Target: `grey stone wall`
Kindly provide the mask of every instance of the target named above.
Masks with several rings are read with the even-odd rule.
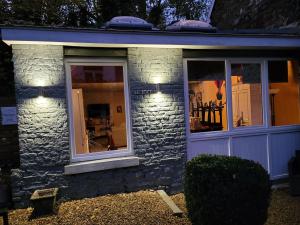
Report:
[[[181,190],[181,179],[186,156],[184,109],[184,105],[182,49],[163,49],[141,48],[128,48],[128,70],[131,99],[132,133],[134,150],[137,155],[144,159],[143,165],[155,168],[151,173],[146,175],[150,180],[156,180],[160,186],[167,184],[168,188]],[[156,93],[156,82],[160,82],[160,89],[161,93]]]
[[[13,197],[16,207],[26,207],[29,202],[29,198],[34,189],[53,187],[60,187],[60,198],[64,200],[95,196],[110,193],[126,192],[149,188],[163,188],[170,192],[176,192],[182,190],[182,178],[186,155],[183,86],[182,63],[182,50],[176,49],[166,49],[132,48],[128,49],[128,74],[130,93],[132,132],[133,147],[135,154],[141,158],[141,163],[138,167],[125,168],[72,175],[64,175],[64,166],[69,164],[70,153],[68,123],[67,105],[64,68],[63,61],[63,48],[58,46],[14,45],[13,48],[18,112],[19,116],[20,168],[14,170],[12,175]],[[156,94],[156,85],[153,83],[160,79],[161,87],[161,94]],[[38,86],[44,86],[45,97],[40,99]]]
[[[13,55],[18,116],[18,126],[20,153],[20,168],[12,171],[13,201],[20,207],[25,206],[28,202],[29,197],[33,190],[53,186],[63,186],[67,185],[63,176],[63,166],[69,163],[69,151],[66,100],[65,83],[63,61],[63,50],[62,46],[45,46],[23,45],[13,45]],[[44,99],[39,98],[39,86],[44,86],[45,95]]]
[[[212,24],[221,29],[230,29],[263,28],[293,27],[300,27],[300,0],[249,0],[225,0],[216,0],[214,8],[211,17]]]

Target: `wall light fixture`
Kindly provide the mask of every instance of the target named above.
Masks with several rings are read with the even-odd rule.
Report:
[[[38,97],[44,97],[45,93],[44,92],[44,88],[41,86],[39,86],[38,89]]]
[[[160,83],[156,83],[156,92],[158,93],[162,92],[160,90]]]

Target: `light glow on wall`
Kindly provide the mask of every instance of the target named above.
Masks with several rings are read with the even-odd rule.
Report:
[[[36,79],[32,82],[34,82],[33,86],[36,86],[40,88],[45,87],[47,82],[43,79],[44,80],[40,79]]]
[[[157,107],[165,106],[169,100],[170,98],[170,94],[168,94],[161,92],[158,92],[150,94],[150,100],[151,98],[152,102],[155,102]]]
[[[40,94],[36,99],[36,101],[37,105],[42,106],[47,106],[48,105],[48,101],[47,98],[43,97],[45,96],[40,96]]]
[[[162,79],[161,75],[157,74],[151,76],[152,78],[152,83],[157,84],[158,84],[162,83]]]
[[[154,72],[150,72],[150,76],[149,83],[156,84],[163,84],[168,83],[170,82],[168,78],[170,76],[167,76],[168,72],[152,71]]]
[[[42,70],[38,72],[34,72],[27,75],[21,78],[20,82],[23,86],[32,90],[33,88],[34,92],[34,93],[31,98],[33,98],[31,102],[32,103],[36,105],[36,107],[48,107],[50,103],[51,99],[47,96],[45,96],[45,92],[46,88],[53,86],[55,86],[51,81],[51,80],[48,75],[44,74]]]

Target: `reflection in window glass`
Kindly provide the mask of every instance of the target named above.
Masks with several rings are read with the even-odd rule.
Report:
[[[192,133],[199,132],[223,130],[227,130],[226,102],[225,75],[225,67],[224,62],[220,61],[188,61],[187,65],[188,67],[188,74],[189,96],[190,130]]]
[[[293,61],[268,61],[269,81],[270,107],[271,120],[271,124],[274,126],[285,125],[300,124],[299,87],[297,75],[299,65]]]
[[[262,96],[261,73],[261,68],[260,64],[232,64],[231,67],[232,100],[233,122],[233,127],[251,126],[256,125],[263,125],[262,108]]]
[[[76,150],[76,154],[83,154],[97,152],[105,152],[103,151],[126,149],[127,145],[126,130],[125,102],[124,95],[123,68],[122,66],[83,66],[71,65],[72,89],[72,100],[73,122]]]

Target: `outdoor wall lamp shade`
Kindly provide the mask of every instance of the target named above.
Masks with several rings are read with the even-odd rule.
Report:
[[[44,97],[45,93],[44,88],[41,86],[39,86],[38,89],[38,97]]]
[[[47,99],[45,97],[45,88],[41,86],[40,86],[38,87],[37,88],[37,102],[40,106],[40,104],[45,105],[47,103]]]
[[[156,86],[156,92],[158,93],[162,92],[160,90],[160,83],[157,83]]]

